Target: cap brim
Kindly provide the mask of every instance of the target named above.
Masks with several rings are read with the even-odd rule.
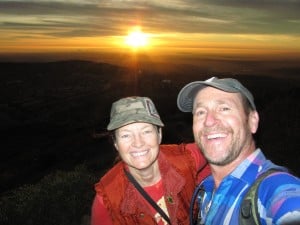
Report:
[[[177,99],[177,105],[179,109],[183,112],[192,112],[193,106],[193,101],[195,96],[198,91],[207,86],[203,81],[194,81],[196,82],[192,82],[183,87],[179,93]]]
[[[144,115],[138,115],[140,116],[134,115],[130,116],[127,116],[129,117],[125,119],[127,120],[122,119],[120,120],[115,120],[109,123],[107,130],[112,131],[110,130],[114,130],[129,124],[139,122],[144,123],[148,123],[156,125],[162,127],[164,127],[164,125],[160,119],[158,118],[151,118]]]
[[[239,91],[236,89],[224,86],[224,85],[216,83],[204,81],[196,81],[188,84],[182,88],[178,95],[177,100],[177,105],[179,109],[183,112],[192,112],[193,108],[193,102],[196,94],[202,89],[208,86],[214,87],[221,90],[228,92],[232,92],[234,93]]]

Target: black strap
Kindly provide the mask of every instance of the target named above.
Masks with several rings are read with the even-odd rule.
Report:
[[[201,185],[198,185],[194,191],[191,201],[190,207],[189,210],[190,221],[190,225],[202,225],[201,220],[201,207],[196,206],[195,208],[195,203],[197,204],[198,202],[201,206],[202,205],[202,201],[205,193],[204,185],[200,184]],[[194,212],[194,211],[197,210],[196,215],[195,217]]]
[[[170,219],[169,218],[166,214],[156,203],[145,191],[139,184],[135,179],[128,171],[124,169],[124,171],[126,175],[129,180],[142,195],[152,206],[155,210],[156,209],[159,214],[167,221],[169,225],[171,225]]]

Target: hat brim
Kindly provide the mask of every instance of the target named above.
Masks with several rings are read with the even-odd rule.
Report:
[[[153,124],[162,127],[164,127],[164,125],[160,119],[159,118],[149,117],[145,115],[139,115],[133,114],[135,115],[129,116],[124,120],[124,118],[123,118],[119,120],[118,119],[110,122],[107,128],[108,131],[114,130],[132,123],[140,122]]]
[[[177,100],[177,105],[179,109],[183,112],[192,112],[193,108],[193,102],[196,95],[199,91],[208,86],[214,87],[221,90],[234,93],[239,92],[237,89],[232,88],[216,83],[209,83],[205,81],[196,81],[188,84],[182,88],[178,95]]]

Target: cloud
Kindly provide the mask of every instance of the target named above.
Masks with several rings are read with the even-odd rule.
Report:
[[[125,32],[125,28],[137,24],[142,25],[145,30],[150,32],[179,33],[228,34],[269,34],[292,35],[298,36],[300,33],[300,1],[284,0],[253,0],[249,1],[233,0],[167,0],[163,1],[159,0],[150,0],[146,1],[138,0],[98,0],[48,1],[44,0],[34,1],[11,1],[5,0],[0,2],[0,20],[1,26],[0,31],[15,31],[24,35],[30,31],[42,33],[54,37],[81,37],[101,35],[108,36],[119,35]]]

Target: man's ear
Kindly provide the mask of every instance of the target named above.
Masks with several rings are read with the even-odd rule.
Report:
[[[248,119],[248,124],[252,134],[256,133],[256,132],[258,128],[259,122],[259,115],[257,111],[255,109],[253,112],[252,110],[249,114]]]

